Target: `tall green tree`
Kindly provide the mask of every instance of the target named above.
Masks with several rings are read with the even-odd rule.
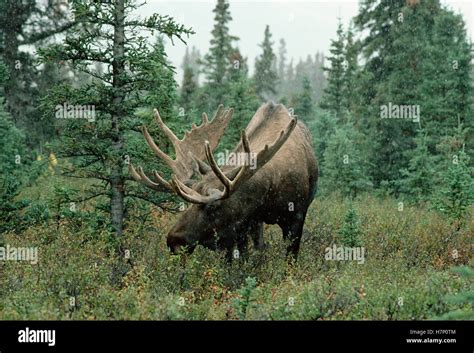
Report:
[[[435,158],[430,152],[428,148],[426,133],[422,131],[419,131],[417,137],[415,138],[416,148],[412,150],[408,150],[409,162],[408,167],[401,171],[401,178],[398,183],[399,183],[400,192],[407,196],[411,201],[425,201],[429,199],[434,188]]]
[[[241,131],[247,127],[248,123],[258,108],[260,102],[255,89],[255,85],[249,77],[247,59],[242,56],[238,50],[234,54],[232,58],[239,65],[234,65],[230,74],[229,91],[225,101],[226,106],[232,107],[234,111],[233,117],[228,126],[220,144],[220,149],[225,149],[232,150],[241,139]]]
[[[82,24],[81,30],[68,32],[63,42],[41,49],[40,54],[44,62],[53,62],[66,61],[76,70],[92,76],[94,80],[78,88],[63,85],[51,92],[45,104],[51,108],[50,114],[59,114],[58,117],[70,117],[68,108],[67,116],[62,115],[64,105],[76,108],[72,114],[75,119],[62,119],[62,148],[60,153],[73,161],[72,167],[66,170],[65,175],[88,179],[94,182],[84,199],[102,196],[108,200],[110,215],[110,224],[115,235],[120,236],[124,230],[125,198],[136,197],[153,202],[153,196],[148,193],[134,194],[129,193],[127,168],[130,161],[139,158],[139,154],[133,147],[140,127],[145,122],[135,116],[136,110],[152,102],[156,106],[156,99],[169,99],[163,94],[155,93],[157,80],[163,80],[162,69],[168,65],[158,44],[150,45],[140,31],[154,31],[171,38],[175,37],[181,40],[192,31],[177,23],[168,16],[155,14],[143,19],[133,19],[127,16],[139,7],[135,1],[116,0],[112,3],[103,4],[99,2],[89,3],[74,0],[70,2],[76,20]],[[93,109],[93,115],[86,115],[87,119],[79,119],[77,107]],[[100,63],[109,69],[101,71],[96,70],[90,63]],[[158,108],[167,110],[165,103]]]
[[[464,24],[462,18],[440,4],[438,0],[429,2],[419,1],[375,1],[369,0],[362,3],[359,15],[354,20],[360,33],[367,33],[362,40],[362,51],[365,63],[363,68],[364,74],[358,82],[359,92],[359,105],[360,128],[364,130],[373,146],[369,157],[374,164],[386,166],[372,171],[372,176],[376,185],[388,185],[392,192],[398,193],[402,176],[401,171],[409,168],[410,158],[405,151],[416,148],[416,132],[421,126],[427,134],[427,146],[431,154],[436,153],[436,145],[451,128],[456,126],[458,115],[464,121],[472,109],[472,80],[470,76],[472,53],[471,46],[466,37]],[[380,111],[383,106],[391,104],[399,106],[412,106],[418,108],[420,121],[412,119],[381,119]],[[469,155],[472,148],[467,146]]]
[[[4,232],[15,228],[18,224],[18,214],[15,212],[21,209],[27,204],[25,200],[16,200],[19,194],[27,172],[26,167],[28,163],[25,145],[25,137],[23,133],[14,126],[12,116],[4,109],[4,85],[8,76],[8,68],[0,59],[0,139],[2,142],[0,148],[0,235]],[[3,241],[0,236],[0,244]]]
[[[264,33],[264,39],[260,46],[263,52],[256,58],[255,67],[254,79],[257,93],[261,100],[264,101],[271,99],[276,95],[276,86],[278,77],[275,68],[276,56],[273,51],[271,37],[272,36],[268,25],[266,25]]]
[[[330,188],[330,190],[322,190],[325,192],[337,190],[344,196],[350,197],[354,197],[362,191],[366,191],[371,189],[373,185],[368,172],[370,166],[367,162],[362,150],[358,142],[362,136],[358,134],[351,123],[347,123],[341,127],[336,128],[335,132],[329,139],[324,155],[324,162],[322,168],[324,172],[324,178],[322,184],[321,189]]]
[[[30,148],[38,147],[40,143],[52,137],[53,127],[37,118],[41,115],[37,109],[40,99],[50,87],[58,83],[61,77],[58,67],[36,65],[34,50],[37,46],[54,41],[54,36],[76,26],[76,22],[69,17],[66,7],[59,6],[56,1],[41,2],[34,0],[27,0],[23,1],[0,1],[0,55],[3,59],[9,74],[4,86],[6,104],[5,108],[11,115],[15,126],[26,131],[28,135],[27,144]]]
[[[344,104],[344,65],[345,61],[344,54],[344,33],[342,24],[339,20],[337,31],[337,38],[331,41],[330,51],[331,55],[327,58],[329,62],[329,66],[324,68],[327,73],[327,85],[324,91],[320,106],[325,109],[331,112],[339,122],[343,122],[343,114],[345,113]]]
[[[235,53],[234,42],[239,38],[230,34],[229,29],[229,24],[232,19],[229,8],[229,4],[227,0],[218,0],[216,6],[213,10],[214,16],[214,26],[211,33],[212,37],[210,41],[210,47],[209,51],[204,57],[204,71],[207,81],[207,89],[206,95],[209,102],[207,111],[216,107],[220,104],[224,103],[225,96],[229,88],[229,73],[231,72],[233,64],[231,57]]]
[[[314,118],[314,107],[312,95],[312,89],[310,81],[308,77],[304,77],[302,85],[302,93],[298,96],[297,103],[295,109],[295,113],[302,121],[307,122]]]

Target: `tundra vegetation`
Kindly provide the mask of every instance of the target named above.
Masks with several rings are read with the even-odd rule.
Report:
[[[311,55],[295,64],[285,38],[273,39],[271,28],[262,22],[261,51],[250,74],[248,58],[239,49],[238,33],[230,33],[231,7],[226,0],[216,1],[209,51],[188,46],[179,79],[165,52],[172,41],[183,45],[201,28],[191,28],[164,14],[150,14],[146,19],[134,16],[140,2],[125,0],[106,1],[1,1],[0,7],[0,319],[55,319],[322,320],[355,320],[474,319],[472,244],[474,231],[473,134],[473,52],[462,17],[437,1],[361,1],[359,13],[345,28],[340,22],[329,52]],[[232,152],[256,154],[256,165],[218,164],[218,156],[232,156]],[[311,187],[300,182],[301,173],[314,177],[313,153],[320,168],[316,196],[310,205]],[[271,209],[281,216],[282,204],[299,217],[272,222],[261,215]],[[9,252],[13,249],[33,249],[36,261]],[[280,112],[273,125],[259,118],[272,109]],[[302,242],[281,235],[293,225],[299,229],[285,233],[300,236]],[[221,243],[205,242],[216,234]],[[302,43],[312,34],[301,33]]]

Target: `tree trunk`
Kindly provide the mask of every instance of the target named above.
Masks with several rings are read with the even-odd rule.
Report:
[[[123,82],[121,77],[124,71],[124,44],[125,40],[124,23],[124,0],[115,0],[115,7],[114,41],[113,48],[113,76],[114,98],[113,97],[114,112],[112,116],[112,149],[114,153],[113,164],[110,177],[111,189],[110,209],[111,211],[111,223],[117,236],[123,235],[124,206],[124,177],[122,173],[123,165],[122,154],[123,156],[123,139],[120,121],[124,114],[123,110],[124,92]]]

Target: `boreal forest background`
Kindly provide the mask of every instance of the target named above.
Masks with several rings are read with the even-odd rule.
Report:
[[[275,38],[270,27],[262,25],[260,55],[251,63],[239,49],[239,33],[231,33],[232,5],[224,0],[216,1],[209,51],[188,47],[182,63],[182,77],[178,77],[166,54],[167,41],[184,42],[198,30],[161,13],[144,18],[134,16],[140,2],[128,0],[102,1],[0,0],[0,245],[21,244],[40,248],[38,265],[0,262],[0,318],[102,318],[327,319],[421,319],[435,317],[472,318],[472,252],[474,185],[473,181],[474,133],[473,48],[462,17],[436,0],[361,0],[359,13],[348,26],[339,25],[328,52],[311,55],[298,62],[287,53],[285,38]],[[174,152],[154,121],[152,111],[156,107],[167,124],[179,137],[194,124],[200,125],[202,111],[212,115],[221,103],[236,110],[218,150],[232,150],[257,108],[268,99],[283,104],[310,128],[320,171],[318,193],[307,220],[301,255],[296,264],[286,264],[277,230],[267,226],[271,248],[264,254],[255,254],[242,263],[225,264],[221,255],[199,248],[185,267],[167,252],[163,236],[187,205],[172,195],[150,191],[131,179],[127,168],[130,162],[169,177],[169,170],[150,152],[139,129],[146,124],[160,146],[169,153]],[[366,265],[327,263],[322,249],[333,244],[364,245],[368,253]],[[95,106],[95,119],[58,118],[57,105]],[[420,119],[381,117],[384,105],[418,106]]]

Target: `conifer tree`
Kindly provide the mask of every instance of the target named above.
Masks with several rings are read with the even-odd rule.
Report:
[[[172,74],[163,75],[169,68],[159,42],[151,46],[147,42],[147,37],[138,34],[140,30],[156,31],[168,37],[182,39],[192,31],[176,23],[171,17],[155,14],[147,18],[138,20],[127,18],[128,14],[139,6],[135,1],[116,0],[112,3],[95,2],[90,4],[74,0],[70,2],[76,21],[81,23],[81,30],[68,32],[63,42],[39,50],[43,62],[55,62],[66,61],[77,71],[91,76],[96,79],[77,88],[66,85],[61,86],[51,92],[45,105],[50,107],[49,114],[58,114],[62,117],[69,117],[70,107],[89,107],[89,114],[83,119],[61,119],[62,144],[61,155],[70,158],[73,163],[64,174],[78,178],[86,178],[93,181],[84,200],[100,196],[107,198],[111,227],[115,235],[119,236],[124,232],[125,199],[131,197],[143,199],[160,204],[156,199],[157,195],[145,191],[140,193],[130,192],[135,186],[129,187],[128,166],[131,159],[146,155],[136,150],[139,128],[145,122],[134,115],[138,108],[151,104],[161,110],[165,116],[172,110],[169,105],[170,97],[168,91],[157,92],[157,86],[164,85],[168,90]],[[104,64],[109,70],[98,71],[90,66],[91,62]],[[140,146],[145,146],[142,137]],[[69,107],[65,113],[64,104]],[[151,121],[151,113],[147,117]],[[108,27],[112,24],[113,31]]]
[[[434,187],[435,157],[428,151],[427,139],[425,134],[423,131],[419,131],[417,137],[415,138],[416,148],[413,150],[409,150],[407,154],[410,156],[408,167],[400,172],[402,176],[399,182],[400,192],[404,194],[413,201],[425,201],[430,197]]]
[[[372,183],[369,177],[368,172],[369,167],[358,143],[361,139],[360,135],[356,132],[352,124],[348,123],[343,126],[336,129],[333,135],[329,137],[326,149],[324,153],[324,162],[321,169],[324,170],[324,177],[321,188],[331,188],[331,192],[335,190],[339,191],[343,196],[354,197],[360,192],[368,190],[372,187]]]
[[[454,221],[458,222],[459,226],[468,210],[469,206],[474,204],[474,179],[472,175],[473,171],[469,164],[469,156],[462,149],[452,160],[452,165],[446,170],[442,176],[442,182],[441,187],[435,195],[433,200],[434,208],[451,218]]]
[[[276,93],[277,73],[275,70],[275,65],[276,57],[273,51],[270,30],[268,24],[265,29],[263,42],[260,45],[262,52],[259,57],[256,58],[254,79],[257,93],[261,100],[265,101],[273,98]]]
[[[302,85],[302,93],[298,96],[297,103],[295,109],[295,113],[302,121],[307,122],[313,119],[314,109],[313,104],[312,93],[312,89],[310,81],[308,77],[304,77]]]
[[[337,32],[337,38],[331,41],[330,51],[331,55],[327,58],[329,62],[329,67],[325,67],[324,69],[327,73],[327,85],[324,91],[320,106],[333,114],[338,122],[343,122],[344,106],[344,65],[345,61],[344,54],[344,34],[342,24],[339,20]]]
[[[229,74],[231,71],[233,63],[230,57],[235,53],[234,42],[239,38],[229,33],[229,24],[232,19],[229,8],[229,4],[227,0],[218,0],[216,6],[213,11],[215,15],[214,19],[215,23],[211,35],[212,35],[209,52],[204,56],[204,71],[207,81],[207,90],[206,94],[209,102],[207,111],[215,109],[219,104],[223,104],[229,87]]]
[[[344,222],[341,228],[338,233],[340,239],[343,246],[348,247],[358,247],[362,245],[361,237],[360,222],[357,213],[352,204],[351,204],[349,208],[344,217]]]

